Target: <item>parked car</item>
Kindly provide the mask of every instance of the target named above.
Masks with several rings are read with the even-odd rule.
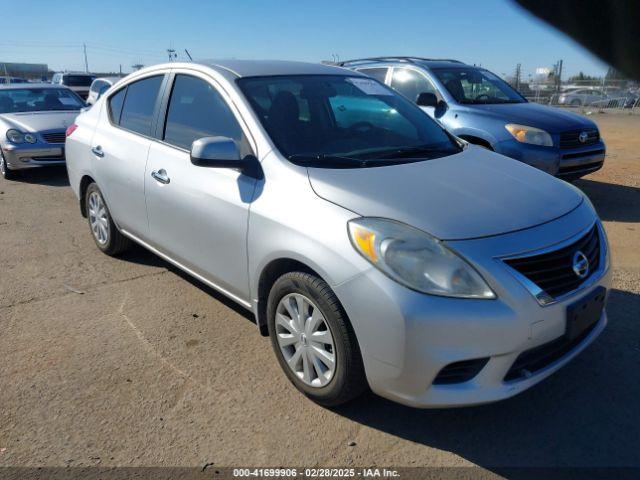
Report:
[[[578,107],[581,106],[585,106],[608,99],[608,95],[599,90],[593,89],[578,89],[561,93],[558,97],[558,104]]]
[[[71,124],[85,103],[75,93],[67,88],[48,84],[10,84],[0,86],[0,172],[7,179],[16,178],[17,171],[27,169],[60,164],[64,164],[65,160],[64,148],[66,128]]]
[[[87,105],[93,105],[100,97],[103,94],[113,85],[118,82],[122,78],[118,77],[101,77],[95,79],[91,84],[89,91],[89,94],[87,98]]]
[[[25,83],[29,83],[26,79],[18,77],[11,77],[3,76],[1,77],[0,78],[0,85],[5,84]]]
[[[52,84],[63,85],[69,88],[79,95],[82,99],[86,100],[89,94],[89,89],[93,81],[96,77],[92,74],[79,72],[62,72],[58,73],[55,73],[52,78]]]
[[[116,256],[135,241],[253,312],[261,334],[270,335],[275,355],[288,378],[304,394],[323,405],[337,405],[353,398],[366,388],[395,401],[419,407],[439,407],[490,402],[520,393],[564,366],[599,335],[607,322],[604,305],[610,274],[607,239],[593,206],[579,189],[524,164],[456,139],[415,105],[391,89],[359,73],[331,66],[292,62],[231,60],[217,63],[172,63],[139,70],[104,95],[67,130],[68,178],[99,251]]]
[[[368,75],[394,88],[411,100],[417,103],[451,132],[467,141],[490,149],[533,166],[553,175],[570,181],[598,170],[603,166],[605,155],[605,146],[595,123],[580,115],[527,101],[523,96],[494,74],[485,69],[468,65],[455,60],[434,60],[411,57],[386,57],[342,62],[341,65]]]

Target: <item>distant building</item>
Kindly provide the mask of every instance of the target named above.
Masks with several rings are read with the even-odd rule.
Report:
[[[17,77],[36,80],[45,80],[49,78],[49,70],[47,64],[38,64],[20,63],[4,62],[0,61],[0,76]]]

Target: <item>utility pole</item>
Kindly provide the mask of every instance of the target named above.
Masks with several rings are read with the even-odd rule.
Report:
[[[83,43],[83,51],[84,55],[85,71],[87,73],[89,73],[89,71],[87,55],[86,43]]]
[[[119,76],[122,77],[122,64],[119,64]]]
[[[560,92],[561,88],[562,75],[563,63],[563,59],[559,60],[557,64],[556,79],[556,88],[557,92]]]
[[[177,58],[177,54],[175,50],[171,48],[170,47],[167,51],[169,59],[169,62],[171,62],[175,59]]]

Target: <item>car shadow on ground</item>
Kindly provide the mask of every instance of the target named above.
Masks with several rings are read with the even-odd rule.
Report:
[[[371,394],[334,411],[366,426],[427,446],[452,452],[477,465],[510,478],[535,478],[536,472],[527,468],[514,473],[509,467],[532,467],[536,468],[613,466],[640,467],[640,385],[637,374],[640,364],[640,295],[612,289],[608,305],[609,324],[601,336],[572,362],[538,385],[514,398],[488,405],[458,409],[434,410],[420,410],[400,406]],[[414,459],[418,465],[427,460],[426,456]]]
[[[218,301],[255,324],[256,321],[254,315],[249,311],[216,290],[210,287],[186,273],[147,249],[137,244],[133,244],[129,249],[118,257],[119,260],[154,267],[164,268],[173,273],[211,297],[213,301]]]
[[[70,186],[66,168],[63,166],[50,166],[48,167],[37,168],[19,171],[17,177],[14,181],[18,183],[23,183],[36,184],[57,187],[66,187]]]
[[[593,180],[582,179],[575,181],[575,185],[583,191],[590,199],[594,205],[601,219],[605,221],[636,222],[640,222],[640,188],[610,183],[606,183]]]

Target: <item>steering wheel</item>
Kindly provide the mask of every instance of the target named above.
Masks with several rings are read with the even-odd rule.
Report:
[[[491,98],[489,94],[484,93],[477,96],[476,96],[475,100],[478,100],[482,98],[480,97],[485,97],[487,101],[488,100]]]
[[[349,132],[354,133],[366,133],[371,131],[375,128],[374,125],[369,122],[363,121],[359,122],[357,122],[353,124],[348,128]]]

